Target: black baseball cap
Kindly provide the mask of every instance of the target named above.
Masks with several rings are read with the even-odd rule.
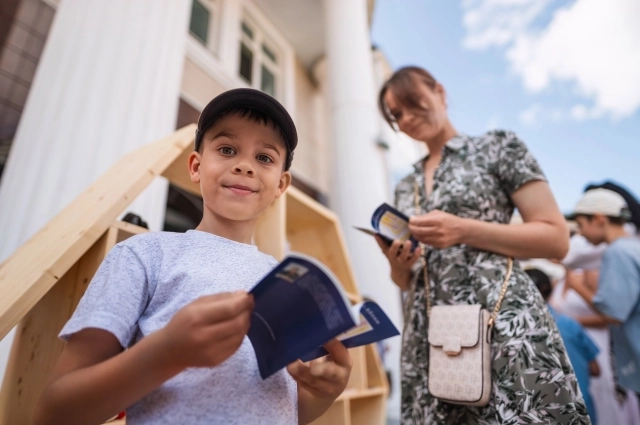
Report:
[[[202,142],[202,138],[207,130],[216,119],[223,113],[232,109],[244,108],[253,109],[266,115],[274,121],[281,130],[284,137],[287,148],[287,156],[285,166],[286,171],[290,168],[293,157],[293,153],[298,141],[297,133],[295,125],[291,117],[284,107],[273,97],[259,90],[247,88],[240,88],[227,91],[219,95],[209,102],[202,112],[199,118],[195,136],[195,144],[194,149],[198,150]]]

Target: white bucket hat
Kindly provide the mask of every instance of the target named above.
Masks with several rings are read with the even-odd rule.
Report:
[[[593,215],[598,214],[611,217],[619,217],[629,221],[631,215],[624,198],[619,194],[611,190],[600,188],[586,191],[578,202],[573,212],[568,218],[572,219],[579,215]]]

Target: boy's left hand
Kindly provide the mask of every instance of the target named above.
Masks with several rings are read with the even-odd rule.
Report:
[[[350,376],[352,365],[352,361],[349,351],[339,340],[333,339],[323,346],[329,352],[329,356],[306,363],[298,360],[287,366],[288,371],[298,384],[299,416],[299,423],[307,423],[322,415],[339,395],[344,391]]]

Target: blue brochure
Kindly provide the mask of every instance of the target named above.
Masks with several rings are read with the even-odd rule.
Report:
[[[412,251],[418,246],[418,242],[411,234],[409,230],[409,218],[404,214],[388,204],[384,203],[374,211],[371,221],[373,230],[359,227],[354,228],[370,235],[378,235],[389,245],[395,240],[399,240],[403,242],[407,240],[412,240]]]
[[[309,359],[321,356],[327,353],[318,350],[323,344],[353,328],[362,329],[349,338],[354,346],[366,344],[399,334],[388,318],[376,304],[367,302],[358,310],[354,310],[338,280],[328,268],[318,261],[302,254],[292,254],[287,257],[250,291],[254,296],[255,303],[248,335],[255,352],[261,377],[265,379],[297,359]],[[366,318],[372,329],[364,331],[361,315]],[[375,330],[384,328],[384,333],[379,333]],[[390,331],[389,324],[395,331],[395,335]],[[343,343],[348,344],[344,338]]]
[[[336,337],[339,340],[348,348],[352,348],[377,342],[377,341],[399,335],[399,331],[387,316],[382,310],[379,305],[371,301],[367,301],[351,307],[353,312],[359,316],[359,322],[357,326]],[[319,347],[311,352],[301,357],[301,360],[306,362],[328,354],[328,353],[323,347]]]

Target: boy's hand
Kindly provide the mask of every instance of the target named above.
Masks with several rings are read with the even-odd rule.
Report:
[[[184,368],[191,367],[210,367],[218,365],[234,354],[240,346],[249,329],[251,312],[253,308],[253,296],[243,291],[231,293],[224,293],[202,297],[182,308],[161,331],[163,339],[163,346],[171,364]]]
[[[352,366],[352,359],[346,347],[340,341],[333,339],[323,346],[330,354],[324,358],[314,360],[306,364],[299,360],[289,365],[287,369],[290,374],[296,381],[298,385],[299,417],[299,424],[309,423],[324,413],[344,390],[348,382]]]

